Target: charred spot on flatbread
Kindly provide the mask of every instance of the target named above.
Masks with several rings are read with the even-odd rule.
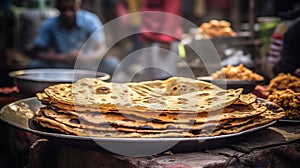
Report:
[[[107,94],[111,92],[110,88],[103,86],[96,88],[96,93],[99,94]]]

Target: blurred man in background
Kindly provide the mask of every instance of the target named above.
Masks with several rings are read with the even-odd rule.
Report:
[[[275,66],[273,70],[275,76],[276,76],[280,73],[289,73],[293,75],[299,75],[300,61],[300,55],[299,57],[300,50],[298,42],[300,41],[300,20],[298,20],[295,24],[290,27],[284,35],[283,42],[283,47],[281,51],[280,56],[281,57],[279,61]]]
[[[56,0],[56,8],[60,11],[60,15],[56,17],[50,18],[44,21],[40,29],[39,35],[37,36],[33,53],[34,59],[29,64],[28,68],[73,68],[78,57],[79,59],[82,65],[91,66],[89,64],[100,58],[103,53],[98,51],[103,51],[105,44],[105,36],[103,31],[101,30],[102,24],[97,15],[80,9],[81,1],[79,0]],[[118,61],[118,59],[114,57],[105,57],[98,68],[111,74]],[[80,49],[85,45],[83,44],[90,45],[83,48],[87,49],[80,53]],[[94,51],[85,51],[90,49]],[[84,55],[79,57],[79,55]]]
[[[139,38],[144,46],[142,47],[148,47],[151,49],[146,51],[144,58],[140,63],[145,67],[147,67],[142,74],[144,80],[163,79],[173,76],[177,73],[177,64],[180,59],[174,55],[178,55],[178,44],[183,32],[181,14],[182,4],[182,0],[144,0],[141,8],[141,12],[161,12],[159,13],[151,13],[143,14],[141,18],[141,22]]]

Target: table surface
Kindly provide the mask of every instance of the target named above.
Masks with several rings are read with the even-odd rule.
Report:
[[[262,130],[243,136],[239,141],[217,148],[203,150],[191,152],[179,153],[173,153],[170,151],[153,156],[137,157],[122,156],[111,153],[107,153],[91,150],[75,148],[64,144],[44,139],[39,139],[30,147],[29,156],[29,163],[30,167],[41,167],[46,165],[49,167],[106,167],[168,167],[176,168],[187,167],[204,167],[208,168],[229,167],[285,167],[297,167],[300,163],[300,124],[284,123],[277,122],[277,124]]]

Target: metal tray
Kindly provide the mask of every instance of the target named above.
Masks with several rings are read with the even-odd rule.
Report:
[[[44,138],[78,148],[109,152],[125,155],[136,156],[145,156],[160,153],[169,150],[175,152],[188,152],[220,147],[226,145],[236,142],[244,135],[248,135],[248,134],[267,127],[275,123],[275,121],[265,125],[240,132],[232,134],[209,137],[181,138],[113,138],[93,137],[70,135],[68,135],[39,128],[32,119],[37,109],[44,105],[34,97],[20,100],[4,106],[0,112],[0,119],[9,124],[20,129],[33,133]]]
[[[241,80],[219,79],[213,79],[209,76],[201,76],[203,77],[199,77],[196,79],[212,83],[222,88],[227,89],[232,89],[243,88],[244,90],[243,92],[245,93],[249,93],[253,91],[255,87],[255,86],[263,82],[263,81],[245,80]]]
[[[279,122],[291,123],[295,123],[296,125],[296,123],[300,124],[300,120],[296,120],[286,119],[280,119]]]

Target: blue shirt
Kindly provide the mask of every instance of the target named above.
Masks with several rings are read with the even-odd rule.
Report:
[[[98,41],[104,41],[105,36],[101,28],[102,24],[97,15],[94,14],[87,11],[79,10],[76,14],[76,26],[73,27],[72,30],[66,30],[61,23],[60,16],[55,17],[45,20],[41,26],[39,34],[35,41],[35,46],[42,48],[53,48],[59,53],[65,53],[70,51],[74,49],[80,49],[83,45],[89,38],[91,35],[91,39]]]

